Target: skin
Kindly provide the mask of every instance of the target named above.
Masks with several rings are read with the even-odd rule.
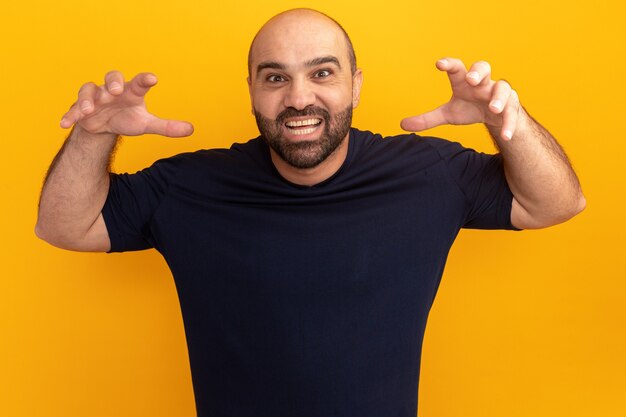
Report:
[[[193,131],[193,126],[187,122],[162,119],[148,112],[145,103],[145,95],[158,82],[155,74],[141,73],[126,83],[121,72],[113,71],[106,74],[104,85],[98,86],[93,83],[84,84],[79,90],[77,100],[63,116],[60,123],[63,128],[73,127],[72,131],[50,167],[42,190],[35,233],[39,237],[53,245],[64,249],[80,251],[109,251],[110,239],[101,213],[109,188],[109,168],[111,156],[121,135],[134,136],[149,133],[172,137],[189,136]]]
[[[316,108],[326,110],[332,118],[345,111],[347,107],[356,108],[359,102],[363,74],[359,69],[352,74],[345,36],[333,21],[316,12],[304,9],[282,13],[268,21],[258,33],[250,51],[250,74],[248,82],[253,112],[268,120],[275,120],[279,114],[287,109],[302,111],[307,108]],[[348,133],[347,131],[336,150],[318,165],[308,168],[299,168],[282,159],[274,149],[270,149],[272,160],[278,171],[285,179],[299,185],[315,185],[332,176],[341,166],[347,155]],[[281,135],[283,140],[294,144],[302,141],[317,142],[323,135],[326,122],[322,120],[310,134],[301,135],[294,133],[283,123]],[[295,115],[287,118],[284,122],[307,120],[312,117]]]
[[[495,81],[491,79],[491,67],[487,62],[479,61],[466,70],[462,61],[452,58],[443,58],[436,63],[438,69],[447,73],[453,93],[450,101],[429,112],[402,120],[401,127],[409,131],[419,131],[445,124],[457,125],[479,123],[484,123],[503,156],[506,179],[514,196],[512,204],[511,223],[519,229],[532,229],[548,227],[566,221],[583,210],[587,204],[578,180],[565,154],[552,135],[529,115],[521,105],[517,94],[506,81]]]
[[[80,88],[77,100],[61,120],[61,128],[74,128],[50,168],[41,195],[36,233],[41,238],[58,247],[80,251],[109,251],[110,241],[101,212],[109,189],[109,163],[120,135],[133,136],[150,133],[171,137],[187,136],[193,133],[193,126],[188,122],[163,119],[148,112],[144,98],[157,81],[155,74],[143,73],[126,82],[121,72],[113,71],[106,74],[103,86],[88,82]],[[576,177],[565,155],[553,137],[523,110],[515,91],[505,81],[492,81],[490,65],[483,61],[473,64],[468,71],[462,62],[452,57],[437,61],[437,68],[447,73],[451,83],[452,99],[431,112],[404,119],[400,125],[406,130],[419,131],[443,124],[461,124],[484,123],[503,155],[507,180],[514,195],[511,218],[513,225],[521,229],[546,227],[569,219],[585,207],[585,200]],[[259,32],[250,50],[251,71],[248,83],[253,112],[272,123],[280,139],[293,144],[309,141],[312,145],[307,152],[316,152],[315,145],[323,136],[327,124],[333,125],[333,116],[358,105],[363,76],[361,70],[351,71],[345,38],[336,24],[322,14],[306,9],[296,9],[272,18]],[[284,178],[296,184],[314,185],[332,176],[341,166],[347,155],[348,134],[344,134],[333,152],[315,166],[299,168],[281,158],[274,149],[270,150],[273,163]],[[312,119],[310,115],[292,115],[281,121],[279,116],[287,109],[298,112],[308,108],[326,111],[330,116],[306,134],[297,134],[299,128],[289,129],[286,123]]]

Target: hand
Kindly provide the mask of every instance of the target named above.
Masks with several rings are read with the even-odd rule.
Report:
[[[133,136],[149,133],[172,137],[190,136],[193,132],[193,126],[187,122],[161,119],[147,111],[144,98],[147,93],[157,82],[156,76],[149,73],[140,73],[128,82],[124,82],[123,75],[117,71],[111,71],[105,75],[105,83],[102,87],[92,83],[84,84],[79,90],[78,99],[61,119],[60,126],[64,128],[68,128],[75,124],[90,134],[109,134]]]
[[[436,65],[439,70],[447,72],[453,93],[450,101],[434,110],[423,114],[403,119],[400,126],[406,131],[419,131],[445,124],[461,125],[465,124],[482,123],[500,130],[500,137],[504,140],[510,140],[515,132],[519,113],[522,109],[517,94],[505,80],[495,81],[491,80],[491,69],[489,63],[482,61],[477,62],[467,71],[462,61],[452,58],[445,58],[438,61]]]

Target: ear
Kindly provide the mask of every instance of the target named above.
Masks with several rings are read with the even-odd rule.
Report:
[[[251,112],[254,116],[254,104],[253,97],[251,79],[249,75],[246,79],[248,86],[249,94],[251,105]]]
[[[352,77],[352,105],[353,109],[357,107],[360,101],[360,95],[363,78],[363,75],[361,69],[358,69]]]

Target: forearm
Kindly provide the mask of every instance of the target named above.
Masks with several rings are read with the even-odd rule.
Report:
[[[83,239],[100,214],[109,189],[109,179],[108,170],[111,157],[118,139],[117,135],[107,134],[92,135],[87,133],[78,126],[76,126],[55,158],[48,172],[41,194],[36,231],[39,237],[55,245],[63,247]]]
[[[499,136],[499,128],[488,127],[490,132],[503,156],[506,179],[515,197],[514,205],[519,205],[514,221],[524,228],[536,228],[545,227],[566,221],[584,209],[585,201],[578,179],[565,153],[550,133],[531,117],[524,109],[520,107],[517,125],[512,141],[504,141]]]

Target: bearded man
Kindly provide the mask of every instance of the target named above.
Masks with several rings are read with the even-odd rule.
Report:
[[[436,66],[450,76],[452,100],[431,112],[403,120],[402,127],[413,132],[444,124],[485,123],[501,152],[495,155],[481,154],[453,142],[410,134],[387,138],[351,127],[352,112],[359,102],[362,78],[349,37],[337,22],[314,10],[298,9],[279,14],[262,26],[249,51],[249,93],[261,136],[228,149],[205,150],[169,157],[134,175],[109,173],[110,157],[120,135],[158,134],[173,137],[190,135],[194,128],[187,122],[160,119],[146,110],[144,97],[157,80],[152,73],[139,74],[127,83],[119,72],[107,73],[104,85],[84,84],[76,102],[62,118],[61,127],[74,128],[51,166],[42,194],[36,234],[52,244],[69,250],[114,252],[155,248],[166,258],[176,283],[186,331],[198,416],[347,417],[416,416],[421,346],[428,313],[436,293],[450,248],[460,228],[519,229],[546,227],[567,220],[582,210],[586,202],[571,166],[555,139],[526,113],[508,82],[491,80],[489,64],[477,61],[468,71],[460,60],[445,57]]]

